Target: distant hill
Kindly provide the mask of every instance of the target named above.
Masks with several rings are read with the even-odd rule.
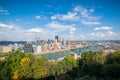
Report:
[[[25,44],[27,42],[25,41],[0,41],[0,45],[7,45],[16,43],[21,44]]]

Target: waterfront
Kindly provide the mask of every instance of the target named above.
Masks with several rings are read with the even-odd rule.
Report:
[[[73,53],[77,54],[79,57],[81,53],[93,50],[103,50],[104,48],[105,47],[95,44],[89,44],[91,45],[85,48],[80,48],[82,49],[79,48],[67,51],[59,52],[46,54],[42,54],[41,57],[43,57],[49,60],[54,60],[61,59],[70,54]]]

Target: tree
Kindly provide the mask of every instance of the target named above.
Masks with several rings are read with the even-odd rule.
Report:
[[[45,58],[38,58],[36,59],[35,60],[32,65],[33,75],[34,79],[40,79],[48,76],[49,73],[48,72],[47,65],[46,67],[47,61]]]
[[[27,79],[27,78],[31,78],[32,76],[31,62],[30,58],[29,57],[25,57],[21,59],[20,64],[19,73],[20,71],[20,78]]]
[[[75,60],[72,56],[68,55],[70,56],[66,56],[63,61],[64,61],[69,64],[73,67],[75,67],[79,64],[77,64],[77,60]]]
[[[112,64],[107,64],[103,66],[103,70],[102,71],[105,77],[108,77],[116,79],[120,78],[120,64],[116,63]]]
[[[107,58],[106,62],[107,64],[118,63],[120,64],[120,50],[118,50],[113,53],[108,55]]]
[[[81,72],[83,75],[87,75],[99,77],[101,76],[102,65],[98,63],[94,63],[90,64],[84,64],[81,68]]]
[[[79,62],[80,67],[79,67],[81,71],[81,75],[87,75],[99,77],[101,76],[102,65],[103,65],[105,61],[105,57],[101,51],[87,51],[89,52],[82,53],[81,58]]]
[[[15,80],[18,80],[19,78],[18,70],[15,70],[13,75],[13,79]]]
[[[84,64],[98,63],[103,64],[104,64],[105,60],[105,57],[102,52],[98,51],[87,51],[89,52],[82,53],[81,58],[82,59]]]
[[[6,61],[0,61],[0,80],[12,80],[12,76],[11,69],[9,66],[10,65],[7,65]]]

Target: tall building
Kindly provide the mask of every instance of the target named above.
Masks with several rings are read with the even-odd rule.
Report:
[[[65,42],[64,37],[62,41],[62,46],[65,46]]]
[[[38,54],[42,51],[42,47],[41,46],[37,46],[36,49],[36,54]]]
[[[40,39],[37,39],[36,42],[36,46],[40,45]]]
[[[56,39],[58,43],[59,40],[59,36],[55,36],[55,41]]]
[[[52,43],[52,40],[48,39],[47,43],[50,44]]]
[[[33,49],[32,44],[25,44],[23,50],[24,48],[24,53],[32,53],[33,51]]]
[[[43,40],[36,40],[36,46],[44,46],[45,41]]]
[[[18,43],[15,43],[14,45],[13,43],[13,47],[14,51],[18,50],[19,46],[18,48]]]

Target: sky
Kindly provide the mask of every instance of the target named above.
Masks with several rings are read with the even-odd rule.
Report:
[[[0,0],[0,41],[6,40],[9,41],[33,40],[33,42],[36,38],[45,39],[43,40],[52,39],[57,35],[60,36],[66,40],[120,40],[120,0]]]

